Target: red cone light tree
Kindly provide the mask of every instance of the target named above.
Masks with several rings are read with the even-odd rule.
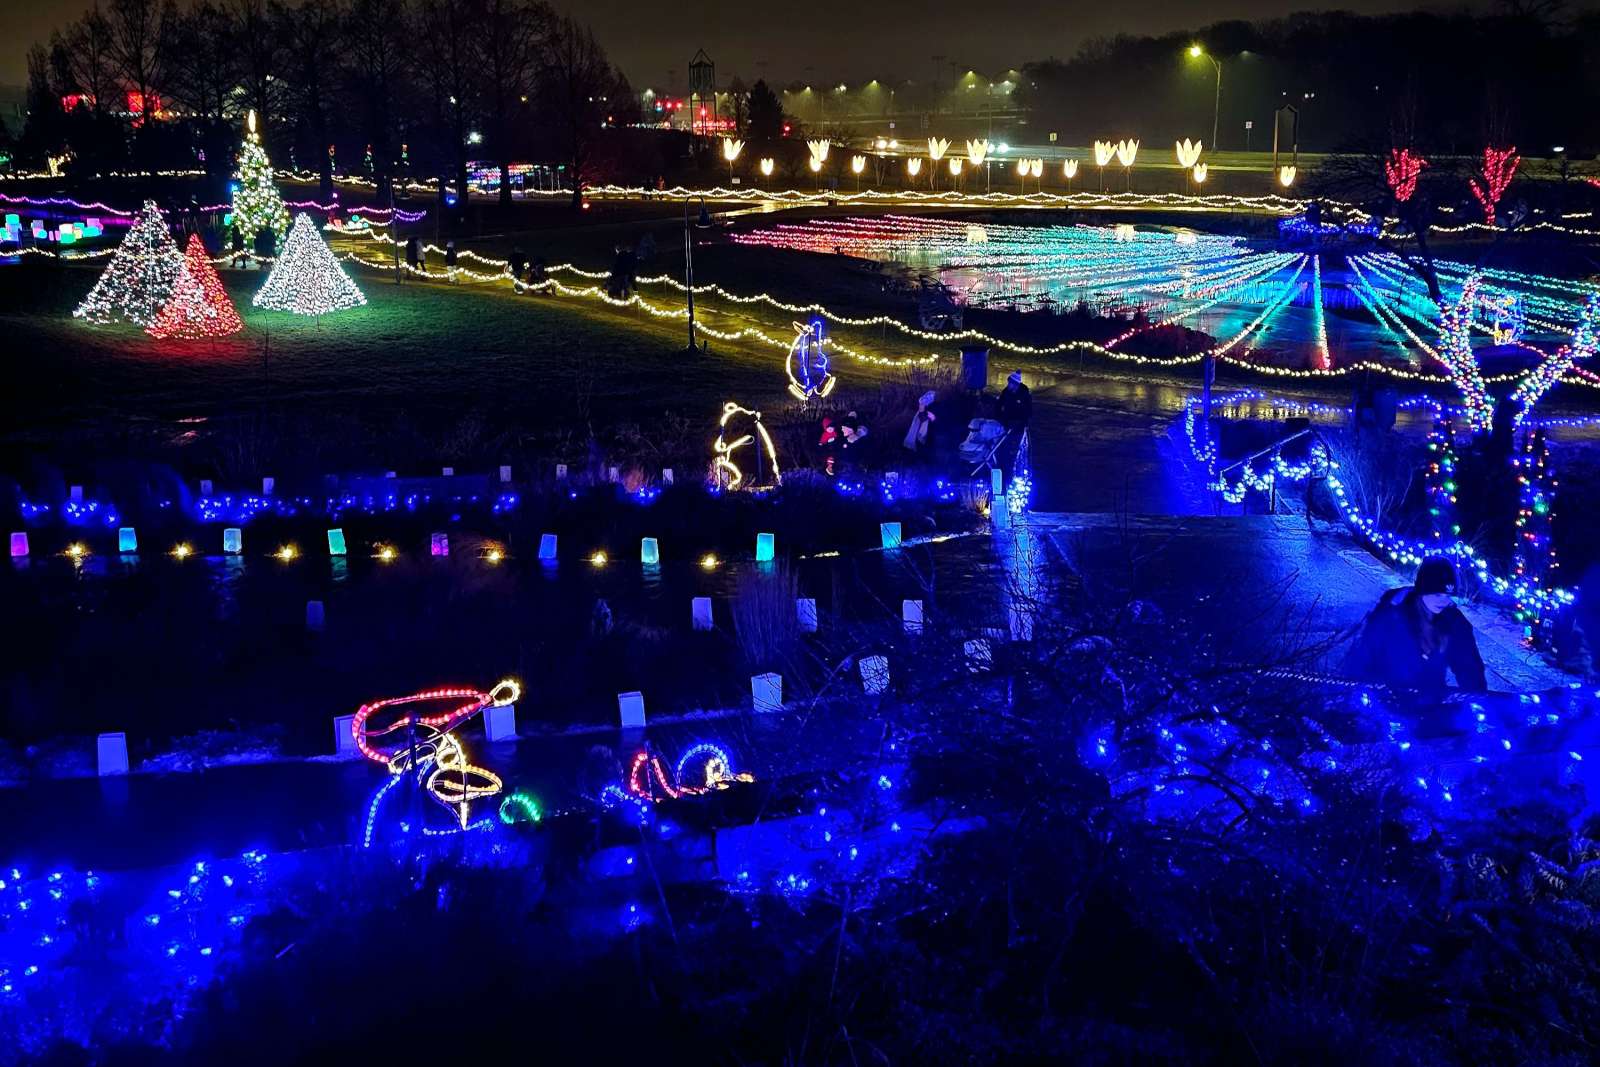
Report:
[[[185,253],[182,267],[171,298],[145,331],[155,337],[204,338],[225,336],[241,331],[243,324],[206,253],[198,234],[191,234]]]

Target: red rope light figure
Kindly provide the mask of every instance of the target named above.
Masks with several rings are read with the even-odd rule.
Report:
[[[1397,202],[1402,203],[1409,201],[1416,191],[1421,169],[1428,164],[1425,159],[1408,148],[1391,149],[1389,157],[1384,162],[1384,171],[1386,180],[1394,195]]]
[[[496,774],[471,764],[451,731],[484,708],[513,704],[520,695],[520,687],[514,681],[503,681],[487,692],[462,687],[431,690],[399,698],[389,698],[360,706],[352,721],[352,736],[364,757],[385,765],[391,774],[401,774],[415,766],[419,773],[430,768],[425,783],[427,789],[441,804],[454,809],[462,828],[467,827],[470,802],[499,793],[503,784]],[[433,715],[402,714],[377,729],[369,726],[373,715],[385,709],[429,702],[458,700],[463,702],[452,709]],[[405,742],[388,753],[371,745],[372,738],[400,733]]]
[[[1500,148],[1489,146],[1484,149],[1482,174],[1473,176],[1471,186],[1474,195],[1483,207],[1486,223],[1492,227],[1496,221],[1496,206],[1510,183],[1520,163],[1520,157],[1514,147]]]

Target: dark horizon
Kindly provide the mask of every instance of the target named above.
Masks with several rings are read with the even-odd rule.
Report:
[[[935,70],[933,56],[943,56],[943,73],[948,76],[953,64],[987,73],[1054,56],[1068,58],[1086,39],[1119,33],[1159,34],[1207,25],[1225,19],[1261,20],[1301,11],[1340,10],[1369,14],[1425,9],[1439,5],[1373,0],[1287,6],[1267,0],[1236,0],[1202,7],[1173,0],[1133,0],[1113,6],[1078,2],[1044,9],[1029,0],[997,0],[983,8],[991,16],[976,24],[968,4],[941,3],[924,7],[907,27],[905,9],[826,0],[791,9],[752,8],[719,0],[699,6],[700,23],[677,17],[663,25],[660,5],[633,0],[597,0],[583,5],[555,0],[556,9],[588,22],[607,51],[636,88],[665,85],[673,70],[681,90],[687,65],[697,49],[703,48],[716,64],[720,82],[735,74],[750,82],[763,76],[780,83],[801,80],[925,79]],[[0,6],[0,39],[11,43],[0,60],[0,85],[25,85],[27,51],[90,9],[91,0],[39,0],[33,4]]]

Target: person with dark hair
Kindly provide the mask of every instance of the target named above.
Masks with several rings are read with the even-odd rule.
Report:
[[[1446,671],[1453,675],[1457,689],[1486,691],[1485,669],[1471,624],[1452,600],[1456,584],[1455,566],[1445,557],[1429,557],[1419,566],[1413,586],[1387,591],[1368,615],[1345,663],[1345,672],[1359,680],[1406,689],[1439,690],[1447,688]]]

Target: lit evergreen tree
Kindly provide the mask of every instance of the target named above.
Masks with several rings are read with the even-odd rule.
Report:
[[[126,321],[147,327],[171,297],[183,264],[183,258],[155,202],[146,200],[138,219],[130,229],[97,282],[73,315],[95,323]]]
[[[319,316],[333,311],[365,305],[365,298],[337,262],[308,214],[302,213],[296,217],[281,253],[266,282],[253,299],[254,306],[297,314]]]
[[[191,234],[184,257],[183,266],[169,301],[145,331],[158,338],[170,337],[199,338],[224,336],[243,330],[243,323],[228,296],[198,234]]]
[[[249,112],[247,135],[241,147],[232,204],[233,225],[242,236],[246,247],[250,247],[260,229],[269,229],[274,235],[275,248],[282,249],[289,226],[289,215],[274,182],[272,169],[257,132],[255,112]]]

